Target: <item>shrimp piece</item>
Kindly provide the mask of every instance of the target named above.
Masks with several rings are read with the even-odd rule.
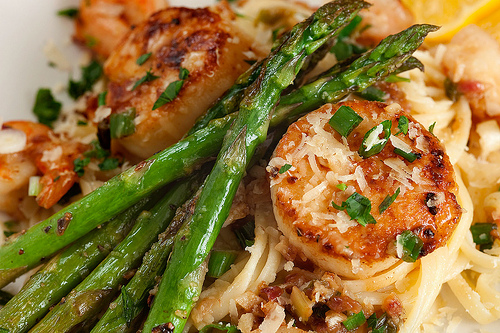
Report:
[[[414,22],[414,17],[410,10],[399,0],[369,0],[367,1],[373,5],[359,13],[363,18],[362,27],[367,27],[361,34],[358,39],[361,43],[366,44],[375,45],[390,34],[394,34],[411,26]]]
[[[5,154],[0,154],[0,209],[11,214],[16,214],[19,201],[26,195],[26,188],[30,177],[39,173],[43,175],[40,180],[42,189],[36,198],[38,205],[46,209],[55,205],[79,178],[73,170],[73,160],[81,155],[88,147],[82,143],[64,140],[56,136],[50,128],[42,124],[25,121],[10,121],[3,124],[3,129],[11,129],[23,132],[26,138],[25,144],[16,152]]]
[[[74,39],[88,47],[97,54],[105,59],[118,44],[124,35],[134,26],[147,19],[153,13],[161,9],[165,8],[168,4],[166,0],[81,0],[79,8],[79,14],[75,22],[75,32]]]
[[[250,40],[233,23],[235,16],[226,3],[212,8],[167,8],[152,15],[148,20],[131,31],[124,42],[111,55],[105,63],[104,70],[109,79],[107,99],[107,106],[111,108],[114,115],[135,108],[135,132],[114,142],[129,152],[143,159],[176,142],[185,134],[195,121],[223,92],[229,88],[240,74],[249,67],[248,60],[255,60],[257,56],[252,50]],[[180,80],[179,76],[181,68],[187,69],[189,73],[177,95],[172,101],[154,110],[155,103],[170,84]],[[158,77],[134,87],[137,82],[146,75],[146,72]],[[141,66],[135,62],[140,56],[151,53],[150,58]]]
[[[321,268],[349,278],[364,278],[372,276],[398,262],[396,239],[403,231],[410,230],[424,242],[420,255],[426,255],[446,243],[461,217],[461,208],[456,200],[457,186],[455,182],[453,168],[438,139],[431,134],[396,104],[388,106],[382,103],[363,101],[350,101],[333,106],[328,104],[300,119],[290,127],[279,143],[268,166],[271,183],[271,194],[278,226],[291,243]],[[366,132],[385,120],[390,120],[392,135],[382,151],[368,158],[362,158],[358,152]],[[371,204],[370,212],[376,223],[363,226],[349,216],[346,211],[334,208],[332,202],[340,206],[355,192],[367,198]],[[364,119],[346,138],[340,136],[327,122],[341,105],[347,105]],[[413,151],[419,157],[411,163],[394,152],[394,147]],[[397,132],[398,120],[403,115],[409,119],[409,130],[407,134],[393,135]],[[378,208],[387,195],[393,195],[399,188],[400,192],[396,199],[382,214]],[[287,164],[291,166],[286,172],[281,168]]]
[[[446,74],[453,82],[457,83],[457,89],[467,97],[471,105],[474,116],[480,121],[494,118],[500,122],[500,44],[488,33],[476,25],[468,25],[456,34],[447,46],[442,61],[442,65]]]

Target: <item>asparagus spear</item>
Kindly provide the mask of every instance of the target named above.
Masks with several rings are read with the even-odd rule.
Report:
[[[49,218],[30,228],[24,233],[12,236],[0,248],[0,289],[4,286],[28,270],[39,265],[41,261],[84,235],[149,194],[153,191],[176,179],[189,174],[203,162],[218,153],[223,138],[232,123],[227,119],[212,121],[208,126],[147,160],[140,163],[108,181],[102,186],[80,200],[63,209]]]
[[[99,229],[94,230],[54,257],[41,269],[31,277],[18,294],[13,297],[0,312],[0,328],[6,329],[11,333],[27,331],[31,327],[48,312],[50,306],[56,303],[77,285],[92,271],[127,234],[134,224],[135,219],[142,209],[151,201],[149,197],[140,201],[129,209],[125,211]]]
[[[143,332],[182,331],[193,304],[199,295],[202,284],[200,280],[202,266],[226,218],[236,190],[257,145],[265,140],[269,124],[271,111],[277,102],[282,91],[292,83],[306,56],[313,52],[341,29],[366,3],[359,1],[339,1],[324,5],[310,18],[294,27],[284,43],[273,51],[263,64],[259,77],[247,90],[245,96],[240,105],[239,113],[225,139],[213,170],[205,182],[204,187],[196,204],[194,213],[176,237],[173,251],[144,327]]]
[[[141,164],[131,168],[123,174],[112,179],[102,187],[83,199],[48,219],[33,227],[24,234],[0,247],[0,287],[2,287],[27,270],[37,265],[42,258],[47,257],[91,230],[154,189],[188,173],[202,161],[216,154],[219,151],[224,135],[237,115],[231,114],[223,118],[211,121],[209,125]],[[396,58],[386,58],[387,54],[378,50],[388,48],[389,41],[384,39],[378,47],[364,55],[362,64],[360,68],[347,66],[353,61],[342,62],[313,82],[301,88],[299,92],[295,92],[283,97],[271,120],[271,126],[276,126],[286,118],[291,118],[313,109],[325,101],[334,102],[338,101],[352,91],[360,91],[390,72],[385,71],[385,67],[392,69],[397,66],[419,47],[426,34],[435,28],[431,26],[424,25],[410,28],[389,38],[401,48],[390,49]],[[65,211],[73,217],[70,224],[71,228],[61,235],[53,233],[46,234],[43,230],[54,229],[60,219],[64,222]],[[409,58],[404,64],[415,66],[415,58]],[[142,186],[135,191],[133,187],[133,178]],[[339,81],[336,75],[344,72],[343,79]],[[377,68],[374,76],[372,68]],[[21,248],[25,254],[20,255]],[[361,65],[361,59],[356,64]],[[85,209],[92,206],[92,210]]]
[[[91,333],[97,333],[126,332],[130,331],[130,324],[140,313],[144,307],[149,294],[149,290],[154,286],[156,277],[161,275],[165,268],[168,257],[172,249],[175,235],[189,215],[194,206],[196,196],[185,203],[182,207],[178,209],[175,216],[166,231],[159,236],[159,241],[155,243],[144,257],[142,264],[132,279],[126,286],[122,288],[121,293],[118,297],[109,307],[107,311],[92,330]]]
[[[163,231],[174,216],[175,209],[191,196],[195,189],[200,185],[202,177],[198,174],[175,185],[151,210],[142,212],[133,228],[127,236],[87,278],[75,288],[38,323],[30,332],[66,332],[70,330],[99,313],[103,306],[107,305],[115,293],[119,284],[125,282],[125,275],[138,266],[144,254],[157,238],[159,233]]]

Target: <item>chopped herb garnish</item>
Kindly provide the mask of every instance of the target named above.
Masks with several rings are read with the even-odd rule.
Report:
[[[386,313],[382,314],[378,319],[375,313],[374,313],[367,319],[367,323],[368,327],[372,329],[370,333],[384,333],[395,332],[398,330],[392,324],[389,319],[389,318]]]
[[[330,50],[331,53],[335,54],[337,61],[342,61],[349,58],[350,57],[354,54],[353,47],[351,43],[347,43],[342,40],[338,40],[332,47]]]
[[[444,87],[446,96],[453,102],[457,102],[461,95],[461,93],[459,92],[457,83],[453,82],[450,78],[446,78],[444,82]]]
[[[356,113],[351,107],[343,105],[333,114],[329,121],[330,126],[341,135],[346,138],[352,131],[355,128],[362,122],[363,118]]]
[[[87,122],[82,120],[78,120],[77,122],[77,126],[87,126],[88,124]]]
[[[181,67],[180,69],[179,76],[180,80],[176,81],[170,83],[154,104],[152,109],[154,110],[172,101],[176,98],[182,87],[184,83],[184,81],[188,76],[190,72],[186,69]]]
[[[384,80],[389,83],[406,82],[410,82],[412,81],[408,78],[401,77],[394,74],[391,74]]]
[[[9,237],[14,234],[16,233],[13,231],[3,231],[4,236],[8,238]]]
[[[237,238],[243,250],[244,249],[253,245],[255,241],[255,222],[252,218],[247,220],[241,220],[231,225],[231,229]]]
[[[360,312],[353,314],[343,321],[343,323],[347,330],[353,330],[364,324],[366,321],[365,315],[364,315],[363,311],[360,311]]]
[[[85,171],[84,168],[86,166],[90,163],[90,158],[88,157],[86,157],[82,159],[81,158],[77,158],[73,161],[74,167],[74,169],[73,169],[78,176],[81,177],[83,176]]]
[[[429,127],[429,129],[428,129],[430,133],[434,135],[433,130],[434,132],[434,128],[436,124],[436,122],[432,123]]]
[[[336,187],[342,191],[345,191],[347,189],[347,185],[343,183],[339,183],[341,184],[337,184]]]
[[[102,148],[98,140],[92,140],[91,145],[92,149],[83,153],[85,157],[95,158],[99,159],[108,157],[110,154],[110,152]]]
[[[481,252],[485,249],[491,249],[494,243],[494,239],[491,233],[493,230],[497,230],[497,224],[493,223],[476,223],[470,227],[471,235],[472,233],[474,243],[481,246],[480,247]]]
[[[111,114],[110,119],[110,134],[112,139],[118,139],[135,133],[135,117],[136,113],[135,108],[131,108],[126,111],[119,113],[115,113]]]
[[[282,174],[289,170],[289,169],[293,166],[289,164],[285,164],[280,168],[279,173],[280,174]]]
[[[246,59],[244,60],[247,64],[252,65],[253,65],[258,61],[254,60],[250,60]]]
[[[146,82],[150,82],[155,80],[159,78],[160,76],[153,75],[151,71],[152,70],[148,70],[145,75],[136,82],[133,87],[132,90],[134,90],[140,85]]]
[[[407,152],[403,150],[398,148],[394,148],[394,153],[395,153],[400,156],[401,156],[411,163],[420,158],[422,156],[419,153]]]
[[[344,60],[350,57],[354,54],[358,54],[362,53],[366,50],[351,42],[347,41],[347,36],[348,38],[362,21],[362,17],[356,16],[340,33],[334,46],[329,51],[335,55],[338,61]]]
[[[374,127],[367,132],[364,137],[361,145],[358,151],[363,158],[367,158],[379,153],[385,146],[389,139],[391,132],[392,121],[386,120],[380,124]],[[383,135],[382,139],[379,135]]]
[[[62,104],[54,99],[50,89],[44,88],[40,88],[37,93],[34,106],[33,107],[33,113],[36,115],[39,122],[48,126],[52,128],[52,123],[58,118],[61,110]]]
[[[102,66],[96,61],[94,59],[88,66],[82,67],[82,76],[80,81],[74,81],[70,79],[68,89],[68,93],[74,100],[81,96],[87,91],[90,91],[95,83],[102,76],[103,72]]]
[[[140,56],[136,61],[137,65],[141,66],[142,65],[151,57],[152,53],[152,52],[148,53],[147,53]]]
[[[103,171],[112,170],[118,167],[120,163],[118,158],[105,158],[102,162],[98,164],[98,167]]]
[[[371,201],[367,198],[355,192],[340,205],[342,206],[336,205],[333,201],[332,204],[333,207],[339,210],[346,210],[346,212],[352,220],[356,220],[360,225],[365,226],[368,224],[375,224],[376,221],[370,212],[371,210]]]
[[[214,329],[218,331],[225,331],[228,333],[240,333],[240,331],[236,326],[222,323],[217,323],[219,324],[210,324],[203,327],[199,332],[202,333],[209,333],[213,331]]]
[[[401,234],[397,236],[396,240],[402,247],[402,253],[398,253],[401,259],[406,262],[415,262],[417,259],[423,246],[422,240],[415,234],[409,230],[404,230]]]
[[[407,117],[403,115],[399,117],[398,124],[398,129],[399,131],[394,135],[397,135],[401,133],[403,133],[403,135],[407,135],[409,128],[409,121]]]
[[[68,9],[59,10],[57,13],[57,15],[66,17],[70,18],[74,18],[79,14],[79,10],[76,8],[66,8]]]
[[[106,105],[106,101],[107,91],[102,91],[104,92],[99,93],[98,98],[98,106],[102,106]]]
[[[237,256],[237,251],[221,251],[213,250],[210,255],[210,258],[208,264],[208,269],[207,274],[209,277],[218,278],[228,271],[235,260]]]
[[[398,186],[398,188],[394,194],[392,195],[387,195],[378,208],[379,208],[379,213],[382,214],[395,200],[399,194],[400,193],[400,189]]]
[[[373,86],[370,86],[356,94],[366,100],[371,101],[375,101],[384,102],[385,100],[386,93],[383,91]]]

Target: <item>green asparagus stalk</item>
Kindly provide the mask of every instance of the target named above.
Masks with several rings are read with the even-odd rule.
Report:
[[[51,259],[47,264],[31,277],[19,292],[0,311],[0,328],[6,329],[11,333],[27,331],[31,327],[49,311],[50,306],[58,302],[86,277],[110,252],[117,244],[123,240],[134,224],[135,219],[142,209],[152,200],[148,197],[142,200],[107,223],[101,228],[94,230]]]
[[[24,235],[19,236],[0,247],[0,287],[2,287],[27,270],[38,265],[41,259],[49,256],[86,233],[160,186],[189,173],[201,162],[216,154],[219,151],[224,135],[237,115],[231,114],[223,118],[211,121],[207,127],[198,131],[143,163],[133,167],[121,175],[114,178],[88,196],[27,231]],[[295,92],[283,97],[271,120],[271,126],[276,126],[286,118],[291,118],[313,109],[325,101],[337,102],[351,92],[360,91],[384,76],[372,74],[372,68],[377,68],[380,73],[384,73],[384,66],[392,68],[409,56],[421,43],[426,34],[434,29],[432,26],[416,26],[395,35],[393,42],[402,47],[396,50],[395,57],[402,57],[396,61],[391,58],[380,57],[379,47],[386,49],[388,44],[387,39],[364,57],[364,64],[359,68],[349,67],[345,61],[334,67],[341,75],[343,69],[347,74],[342,76],[349,79],[338,81],[333,70],[302,88],[299,92]],[[65,211],[72,217],[69,229],[61,235],[51,232],[45,234],[44,230],[56,230],[58,219],[64,221]],[[133,185],[134,179],[141,185],[136,191]],[[405,64],[415,58],[409,58]],[[335,83],[328,84],[329,80]]]
[[[151,246],[158,236],[167,226],[173,217],[176,208],[184,203],[200,185],[202,177],[198,174],[175,185],[151,210],[142,212],[133,228],[127,236],[86,279],[75,288],[38,323],[30,332],[68,332],[87,320],[95,316],[103,307],[107,305],[115,294],[118,286],[124,282],[126,274],[138,266],[145,253]]]
[[[185,203],[182,208],[178,209],[175,216],[166,231],[159,236],[159,241],[155,243],[144,257],[140,267],[134,276],[126,286],[122,288],[121,293],[118,297],[109,307],[107,311],[92,330],[91,333],[108,333],[129,332],[131,328],[130,324],[138,316],[145,306],[149,294],[149,290],[154,287],[156,277],[162,274],[166,266],[167,260],[173,246],[174,238],[176,234],[193,209],[196,196]]]
[[[247,90],[244,98],[240,104],[239,113],[223,142],[222,147],[213,170],[206,180],[204,187],[196,204],[194,213],[176,237],[173,251],[142,332],[181,332],[194,303],[201,291],[202,284],[200,280],[203,263],[212,247],[223,223],[227,217],[236,190],[258,144],[265,140],[269,124],[271,112],[278,101],[282,91],[292,83],[306,56],[312,53],[346,25],[366,3],[359,1],[340,1],[324,5],[310,18],[294,27],[284,43],[273,51],[263,64],[259,77]]]
[[[147,160],[140,163],[108,181],[102,186],[83,198],[29,229],[24,233],[12,236],[0,248],[0,289],[4,286],[28,270],[40,264],[43,260],[84,235],[149,194],[153,191],[176,179],[189,174],[205,161],[218,153],[224,136],[231,124],[229,119],[213,120],[208,126]]]

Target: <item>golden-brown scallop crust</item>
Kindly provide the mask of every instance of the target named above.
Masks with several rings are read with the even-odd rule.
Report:
[[[451,235],[461,216],[461,208],[456,200],[457,186],[454,179],[454,170],[439,140],[400,108],[388,107],[385,103],[361,101],[349,101],[332,106],[327,105],[302,118],[290,127],[277,146],[270,164],[271,189],[279,226],[292,243],[304,251],[320,266],[351,277],[358,276],[350,261],[359,258],[361,267],[372,273],[386,268],[394,263],[396,253],[394,245],[397,236],[406,230],[411,230],[421,238],[424,244],[420,255],[425,255],[444,245]],[[377,223],[364,226],[355,223],[344,232],[328,226],[329,222],[312,222],[311,213],[301,213],[302,206],[299,204],[314,176],[324,180],[328,171],[339,172],[343,170],[332,169],[316,155],[320,172],[313,172],[307,156],[295,161],[293,157],[301,147],[300,142],[317,135],[310,121],[315,113],[324,113],[323,129],[342,142],[340,135],[326,122],[341,105],[351,106],[364,120],[345,140],[351,155],[348,160],[353,164],[344,167],[353,170],[359,166],[363,172],[366,186],[362,191],[357,180],[343,181],[347,185],[352,186],[357,192],[370,199],[372,205],[371,212]],[[413,133],[397,136],[420,154],[420,158],[411,163],[396,154],[390,140],[380,153],[365,159],[361,158],[357,152],[367,131],[385,120],[392,120],[392,134],[398,133],[398,119],[403,115],[409,118]],[[383,162],[389,160],[402,160],[410,171],[419,175],[413,179],[409,174],[407,181],[413,188],[406,187],[385,212],[379,214],[378,207],[387,195],[391,195],[404,186],[391,176],[392,169]],[[330,178],[328,186],[313,204],[319,206],[320,213],[333,214],[340,212],[331,205],[341,191]],[[284,161],[294,167],[282,175],[278,171]],[[333,267],[342,263],[352,265],[347,270]]]
[[[105,72],[110,81],[108,87],[107,105],[112,108],[113,113],[123,112],[130,108],[136,108],[136,133],[119,140],[119,144],[127,150],[140,157],[146,157],[176,142],[187,132],[194,122],[224,91],[230,87],[239,74],[249,67],[248,61],[256,58],[252,53],[251,43],[234,23],[234,15],[227,5],[222,4],[213,8],[195,8],[171,7],[155,13],[145,22],[137,26],[110,56],[105,64]],[[181,66],[189,71],[189,75],[175,99],[156,110],[152,110],[154,104],[170,83],[178,81]],[[131,90],[135,83],[149,71],[160,78],[142,84]],[[140,56],[151,52],[150,58],[141,66],[135,62]]]

